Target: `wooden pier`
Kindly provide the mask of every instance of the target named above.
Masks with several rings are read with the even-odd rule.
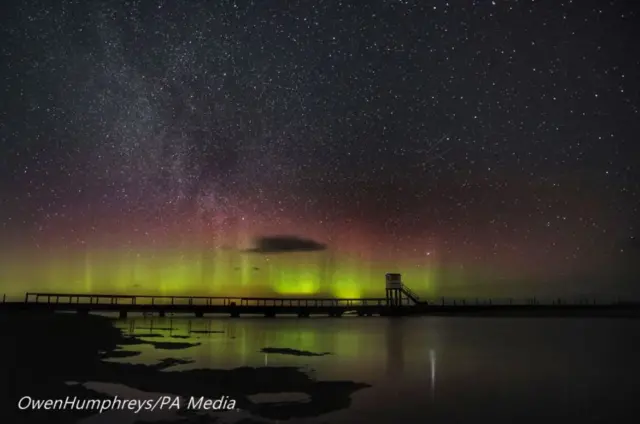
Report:
[[[32,310],[46,310],[85,313],[94,312],[98,313],[115,312],[124,318],[130,313],[156,314],[162,316],[169,314],[193,314],[197,317],[201,317],[205,314],[227,314],[234,318],[243,315],[262,315],[273,318],[277,315],[296,315],[300,317],[308,317],[312,315],[321,315],[339,317],[347,313],[353,313],[360,316],[387,315],[401,315],[409,312],[409,307],[417,305],[420,301],[416,294],[403,285],[398,274],[387,274],[386,298],[280,298],[258,297],[175,296],[67,293],[26,293],[24,302],[12,303],[11,307]]]
[[[296,315],[300,317],[315,315],[339,316],[352,311],[362,316],[386,315],[389,309],[384,298],[364,299],[310,298],[205,297],[201,296],[155,296],[87,294],[53,293],[27,293],[23,305],[29,309],[46,309],[60,311],[74,311],[79,313],[98,312],[118,312],[121,317],[126,317],[128,313],[144,313],[162,316],[173,313],[178,314],[191,313],[200,318],[206,314],[227,314],[232,317],[243,315],[263,315],[267,317],[273,317],[277,315]]]
[[[547,303],[542,303],[534,298],[524,299],[517,301],[513,299],[433,299],[428,301],[422,300],[402,282],[399,274],[386,274],[385,298],[305,298],[186,296],[61,293],[26,293],[24,302],[7,302],[4,296],[0,305],[0,309],[8,310],[77,312],[81,314],[94,313],[116,313],[123,319],[131,313],[153,314],[162,317],[168,314],[188,314],[202,317],[206,314],[221,314],[233,317],[248,315],[261,315],[267,317],[282,315],[292,315],[304,318],[316,315],[338,317],[348,314],[363,316],[444,315],[505,316],[613,316],[640,317],[640,303],[626,302],[597,303],[592,299],[579,299],[573,302],[557,299]]]

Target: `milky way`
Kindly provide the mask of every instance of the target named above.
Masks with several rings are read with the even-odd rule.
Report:
[[[632,40],[637,36],[638,15],[631,2],[400,1],[290,2],[107,1],[9,2],[2,18],[2,82],[0,176],[2,187],[0,225],[4,251],[0,290],[15,294],[34,288],[115,291],[137,289],[179,292],[225,291],[361,295],[378,291],[384,271],[402,272],[417,291],[432,295],[608,294],[633,295],[637,276],[639,180],[634,148],[640,128],[638,73],[640,67]],[[283,255],[249,254],[252,245],[276,234],[303,239],[328,247],[318,252],[289,252]]]

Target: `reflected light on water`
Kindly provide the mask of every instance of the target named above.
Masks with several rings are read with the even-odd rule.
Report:
[[[481,319],[457,317],[364,318],[346,316],[340,319],[254,318],[247,319],[172,317],[162,318],[132,317],[114,322],[116,326],[145,343],[122,345],[120,354],[107,361],[140,364],[173,364],[162,371],[175,372],[207,368],[222,370],[244,367],[296,367],[316,381],[356,381],[372,386],[352,394],[351,403],[338,410],[329,411],[307,423],[396,422],[400,416],[408,422],[422,421],[431,423],[474,422],[490,418],[492,423],[589,422],[590,417],[603,416],[614,419],[628,413],[637,389],[637,381],[628,377],[639,373],[640,366],[628,335],[638,333],[640,320],[578,320],[485,318]],[[264,347],[287,349],[303,354],[262,353]],[[565,421],[549,420],[559,416],[568,417]],[[438,400],[434,399],[438,380]],[[585,342],[592,348],[585,351]],[[593,399],[607,399],[598,403]]]
[[[436,371],[436,353],[434,349],[431,349],[429,353],[430,360],[431,382],[431,395],[433,401],[435,397],[435,393]]]

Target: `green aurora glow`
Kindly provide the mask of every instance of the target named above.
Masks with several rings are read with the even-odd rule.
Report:
[[[12,297],[23,296],[26,291],[126,294],[240,296],[329,296],[342,298],[381,297],[384,293],[384,273],[389,272],[402,272],[406,282],[421,295],[434,296],[438,294],[435,283],[436,267],[406,263],[376,262],[344,254],[336,258],[326,252],[259,255],[221,249],[208,252],[142,252],[100,251],[53,257],[40,256],[34,260],[15,259],[3,263],[1,278],[3,292]]]

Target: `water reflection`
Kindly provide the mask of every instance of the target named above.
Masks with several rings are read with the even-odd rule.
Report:
[[[365,381],[384,380],[402,382],[418,378],[416,374],[431,375],[431,392],[435,391],[435,350],[432,345],[437,341],[436,333],[417,334],[410,319],[356,318],[299,320],[285,318],[274,320],[251,318],[237,320],[221,318],[146,317],[142,316],[117,321],[116,325],[129,335],[158,343],[158,338],[165,338],[167,342],[197,344],[190,348],[171,351],[173,358],[193,360],[192,367],[205,366],[224,368],[243,366],[308,366],[317,371],[339,376],[342,372],[355,373]],[[142,345],[135,348],[142,354],[135,358],[121,358],[135,362],[152,363],[166,358],[166,353],[160,349]],[[286,349],[318,354],[331,353],[330,358],[319,359],[261,351],[265,348]],[[407,349],[411,350],[411,360],[407,363]],[[180,365],[179,369],[188,369],[190,365]]]
[[[430,363],[430,379],[431,397],[432,401],[435,401],[435,395],[436,373],[436,351],[432,348],[429,353]]]
[[[586,416],[601,404],[600,412],[616,407],[616,414],[628,410],[634,382],[628,375],[640,374],[640,366],[634,359],[639,351],[630,344],[629,334],[640,334],[640,322],[596,320],[585,324],[585,320],[401,318],[396,319],[347,317],[336,319],[259,318],[225,319],[158,318],[142,317],[117,322],[119,327],[133,335],[162,335],[170,341],[191,343],[195,345],[178,351],[162,349],[163,344],[135,346],[140,356],[113,359],[124,362],[155,363],[170,357],[191,362],[176,365],[173,370],[196,368],[274,367],[289,366],[299,367],[319,379],[363,382],[373,386],[353,395],[353,404],[350,409],[325,418],[331,422],[353,422],[353,417],[371,418],[371,422],[391,422],[399,416],[408,420],[428,419],[432,422],[467,422],[469,411],[478,416],[490,416],[496,422],[532,422],[546,418],[552,409],[561,410],[566,417]],[[286,354],[294,351],[317,353],[331,352],[326,356]],[[261,352],[263,348],[271,348],[270,353]],[[148,341],[159,341],[154,336]]]
[[[400,375],[404,374],[404,343],[405,345],[404,334],[405,320],[401,318],[387,319],[386,328],[386,355],[387,375],[391,378],[396,378]]]
[[[127,334],[151,341],[163,336],[169,341],[199,344],[191,348],[171,351],[171,357],[193,360],[192,367],[203,367],[226,368],[244,366],[306,366],[319,372],[342,378],[347,374],[355,372],[365,381],[387,378],[388,374],[395,373],[399,380],[406,373],[404,348],[407,343],[403,320],[388,320],[381,318],[362,318],[320,319],[300,320],[296,318],[269,320],[262,318],[244,318],[239,320],[220,318],[132,317],[115,324]],[[166,352],[144,345],[135,347],[142,354],[134,358],[126,358],[128,362],[146,363],[157,362],[167,357]],[[332,354],[319,358],[260,352],[264,348],[278,348],[317,353],[328,353]],[[188,369],[189,365],[180,365],[178,369]],[[387,330],[381,332],[381,326]]]

